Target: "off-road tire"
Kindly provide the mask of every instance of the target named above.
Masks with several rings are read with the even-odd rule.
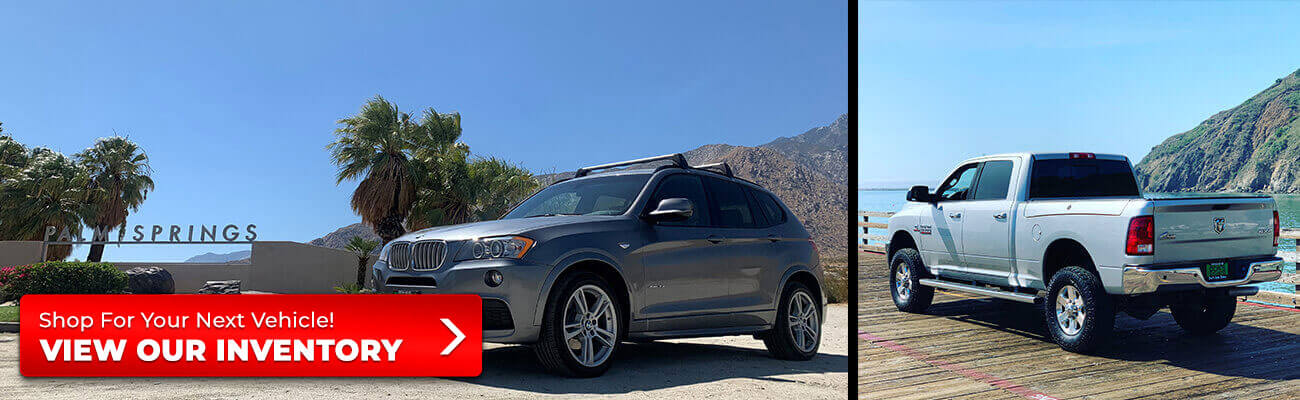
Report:
[[[625,308],[618,296],[604,279],[593,273],[582,272],[563,276],[555,283],[546,303],[538,342],[533,347],[539,361],[549,372],[564,376],[586,378],[600,376],[608,370],[616,357],[622,341],[626,336],[627,316],[623,315]],[[565,305],[570,296],[579,288],[589,284],[596,285],[609,295],[616,311],[619,329],[615,346],[608,358],[601,364],[594,367],[588,367],[580,364],[570,353],[564,340],[563,323]]]
[[[911,248],[905,248],[897,251],[890,262],[889,277],[889,287],[892,299],[898,310],[911,313],[922,313],[932,304],[935,288],[921,285],[919,280],[926,276],[925,270],[918,251]],[[907,278],[910,282],[909,292],[906,297],[901,297],[898,288],[898,271],[901,265],[907,265]]]
[[[806,352],[800,350],[795,344],[789,333],[789,312],[792,299],[795,293],[804,292],[814,300],[819,324],[824,324],[824,315],[822,305],[815,294],[803,283],[793,281],[786,284],[781,296],[776,319],[773,330],[766,332],[760,336],[769,352],[773,357],[784,360],[806,361],[812,358],[817,354],[824,332],[819,325],[818,330],[817,341],[810,351]]]
[[[1207,335],[1215,333],[1228,325],[1234,316],[1237,305],[1236,298],[1232,296],[1220,295],[1205,295],[1199,302],[1170,304],[1170,311],[1175,321],[1187,332],[1193,335]]]
[[[1089,353],[1108,341],[1114,328],[1115,308],[1113,299],[1104,289],[1098,276],[1083,267],[1071,266],[1058,271],[1051,277],[1047,296],[1042,303],[1049,337],[1062,348],[1068,351],[1078,353]],[[1084,317],[1077,333],[1073,335],[1067,334],[1059,324],[1056,312],[1057,296],[1065,285],[1071,285],[1076,289],[1083,302]]]

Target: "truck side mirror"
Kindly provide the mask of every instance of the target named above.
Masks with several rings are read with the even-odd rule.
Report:
[[[670,221],[681,221],[689,219],[693,215],[694,205],[690,200],[685,198],[670,198],[661,200],[656,209],[648,213],[647,219],[657,222]]]
[[[907,195],[907,201],[912,202],[925,202],[930,203],[934,202],[934,197],[930,192],[927,186],[922,185],[918,185],[910,188]]]

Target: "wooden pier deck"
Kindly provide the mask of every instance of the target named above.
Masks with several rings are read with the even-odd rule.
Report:
[[[948,398],[988,399],[1151,398],[1300,399],[1300,310],[1246,303],[1239,304],[1233,323],[1216,335],[1195,337],[1184,334],[1165,310],[1145,322],[1123,315],[1117,316],[1114,338],[1106,350],[1092,357],[1065,352],[1047,338],[1041,312],[1033,305],[938,290],[933,304],[924,315],[898,312],[888,293],[887,265],[882,255],[861,252],[858,279],[858,392],[861,398],[915,399]]]

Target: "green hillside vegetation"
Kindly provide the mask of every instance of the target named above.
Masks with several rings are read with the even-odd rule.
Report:
[[[1155,148],[1136,166],[1139,178],[1146,191],[1155,192],[1181,192],[1185,191],[1208,192],[1222,191],[1287,193],[1300,192],[1300,181],[1297,177],[1297,162],[1300,158],[1300,96],[1300,70],[1288,75],[1236,107],[1217,113],[1194,128],[1169,138]]]

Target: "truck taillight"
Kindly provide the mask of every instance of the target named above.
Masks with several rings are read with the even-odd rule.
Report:
[[[1069,154],[1069,159],[1095,159],[1095,153],[1083,153],[1073,152]]]
[[[1127,232],[1126,247],[1126,253],[1129,255],[1149,255],[1153,254],[1154,246],[1154,225],[1152,216],[1139,216],[1131,219]]]
[[[810,239],[809,237],[808,241],[812,248],[812,250],[814,254],[814,258],[819,259],[820,259],[820,255],[819,250],[816,244],[811,237]]]
[[[1272,218],[1273,234],[1273,246],[1276,247],[1279,245],[1280,229],[1280,222],[1279,215],[1278,211],[1274,210]]]

